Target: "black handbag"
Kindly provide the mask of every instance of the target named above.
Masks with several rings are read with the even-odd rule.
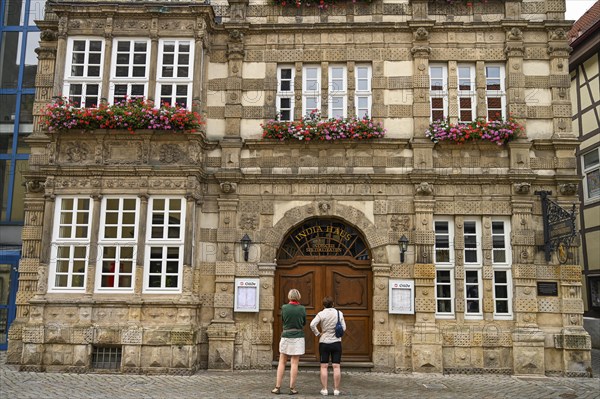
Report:
[[[338,319],[335,327],[335,335],[337,338],[341,338],[344,334],[344,330],[342,325],[340,321],[339,310],[337,310]]]

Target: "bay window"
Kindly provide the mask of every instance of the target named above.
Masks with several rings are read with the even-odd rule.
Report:
[[[67,48],[67,56],[63,92],[76,106],[85,107],[89,107],[98,106],[100,99],[100,93],[102,82],[102,75],[104,59],[104,40],[72,37],[68,39]]]
[[[51,258],[48,288],[49,292],[85,292],[86,286],[87,271],[90,243],[90,229],[92,206],[91,198],[75,197],[57,198],[54,224],[53,239],[51,250]]]
[[[132,293],[136,291],[136,266],[140,249],[143,260],[143,283],[137,289],[147,293],[158,294],[180,293],[182,288],[184,232],[186,203],[184,198],[175,196],[165,197],[153,196],[149,198],[148,215],[146,222],[146,234],[140,238],[139,233],[143,228],[140,216],[140,201],[137,197],[117,196],[106,196],[101,199],[98,226],[92,220],[94,202],[88,197],[69,196],[59,197],[56,202],[48,282],[48,292],[71,292],[84,293],[88,292],[86,281],[90,279],[94,292],[99,294],[112,293]],[[89,276],[88,269],[91,248],[97,248],[96,273]],[[93,229],[98,229],[97,242],[91,238]]]
[[[185,219],[185,203],[183,198],[159,198],[151,198],[149,209],[149,215],[147,234],[146,263],[144,281],[144,290],[148,292],[165,291],[177,291],[181,289],[184,229]]]
[[[156,99],[159,104],[167,103],[172,106],[177,104],[188,109],[192,108],[191,107],[193,69],[193,52],[194,44],[192,40],[161,39],[159,42],[159,47],[157,77],[157,88]]]
[[[145,39],[132,40],[130,39],[115,39],[113,43],[113,49],[110,93],[111,103],[121,102],[127,98],[146,98],[148,85],[149,73],[148,63],[150,54],[150,45],[149,40]]]
[[[133,291],[135,274],[135,258],[137,250],[137,231],[139,202],[137,198],[103,198],[100,227],[97,272],[97,291],[108,290]]]

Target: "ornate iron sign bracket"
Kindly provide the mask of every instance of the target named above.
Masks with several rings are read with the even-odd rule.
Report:
[[[540,196],[542,203],[542,212],[544,227],[544,248],[546,261],[550,261],[552,252],[556,250],[559,262],[563,264],[568,261],[568,257],[569,249],[576,236],[576,207],[574,203],[571,211],[566,210],[549,198],[551,191],[536,191],[535,194]]]

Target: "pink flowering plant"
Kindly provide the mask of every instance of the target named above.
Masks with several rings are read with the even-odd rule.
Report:
[[[371,0],[274,0],[275,4],[278,4],[285,7],[292,7],[299,8],[303,7],[310,8],[325,10],[331,7],[336,7],[344,6],[349,3],[353,4],[359,2],[371,2]]]
[[[203,122],[199,114],[192,112],[178,105],[172,106],[166,103],[156,109],[152,101],[140,99],[129,99],[110,105],[105,102],[100,103],[97,107],[85,107],[79,108],[76,104],[65,98],[60,98],[46,107],[44,123],[49,131],[60,131],[74,129],[92,130],[97,129],[125,129],[131,132],[140,129],[181,131],[193,132],[201,129]]]
[[[364,140],[384,137],[386,131],[380,122],[374,122],[371,118],[364,117],[360,119],[355,117],[347,118],[331,118],[327,120],[322,120],[317,110],[313,110],[310,114],[305,117],[300,121],[288,121],[270,120],[266,123],[261,125],[263,132],[263,138],[280,140],[319,141],[356,140]]]
[[[470,122],[461,122],[454,124],[449,123],[448,120],[440,120],[433,122],[425,132],[426,136],[435,143],[442,141],[448,141],[461,144],[470,141],[488,141],[499,145],[503,145],[516,138],[520,137],[524,130],[523,126],[517,122],[512,117],[507,120],[493,120],[487,121],[480,119]]]

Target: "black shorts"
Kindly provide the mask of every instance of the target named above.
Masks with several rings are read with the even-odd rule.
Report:
[[[325,364],[329,363],[329,359],[331,358],[331,364],[340,364],[342,355],[342,346],[341,341],[332,343],[319,343],[320,363]]]

